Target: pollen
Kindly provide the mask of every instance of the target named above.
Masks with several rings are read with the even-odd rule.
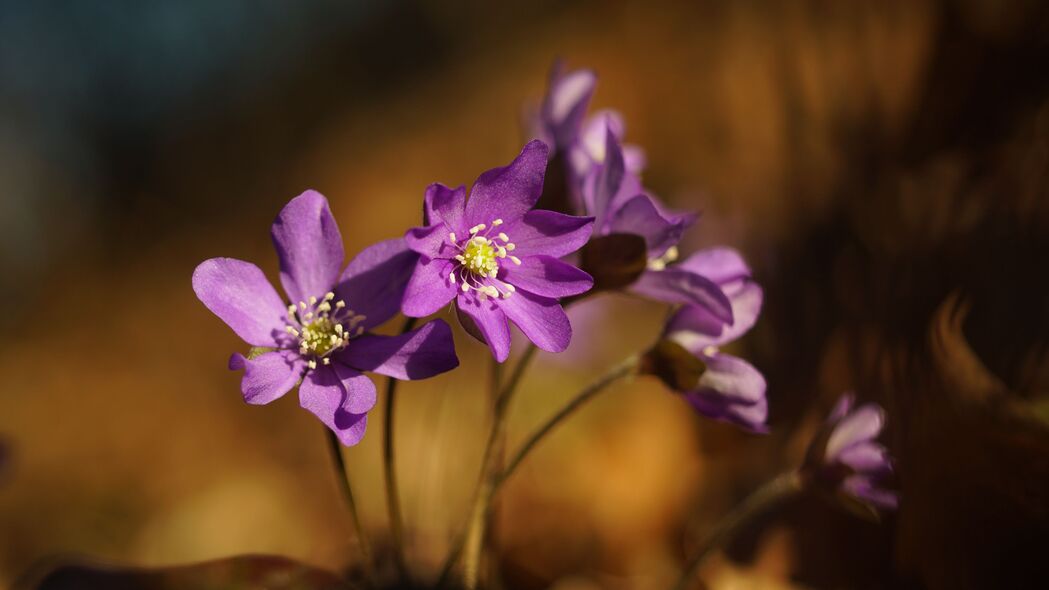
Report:
[[[285,331],[292,339],[293,346],[297,346],[299,354],[306,358],[308,368],[315,369],[318,364],[328,366],[331,362],[330,355],[346,346],[350,340],[362,334],[364,330],[363,323],[367,318],[347,308],[345,302],[341,300],[335,301],[335,294],[329,291],[321,298],[312,296],[296,305],[288,305]]]
[[[457,252],[453,259],[457,263],[448,276],[449,285],[458,285],[463,293],[474,291],[481,300],[507,298],[513,294],[515,288],[499,278],[500,260],[508,259],[515,264],[521,264],[517,257],[507,254],[515,249],[515,245],[510,241],[510,237],[506,232],[498,231],[493,236],[493,231],[505,222],[501,219],[495,219],[489,224],[481,223],[469,228],[468,237],[459,240],[454,232],[448,233],[448,241]]]

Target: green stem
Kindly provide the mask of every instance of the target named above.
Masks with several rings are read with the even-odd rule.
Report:
[[[560,410],[532,434],[521,446],[506,466],[495,479],[491,493],[495,493],[505,480],[509,478],[520,464],[537,444],[557,426],[588,401],[616,381],[633,373],[639,364],[639,357],[635,355],[626,359],[580,391]]]
[[[673,586],[673,590],[686,590],[699,567],[709,554],[729,541],[755,518],[782,501],[798,493],[802,488],[800,478],[795,470],[780,475],[764,484],[734,508],[715,525],[706,535],[701,543],[697,552],[687,563],[677,583]]]
[[[342,445],[332,430],[325,428],[336,473],[346,503],[350,512],[360,548],[366,584],[371,587],[375,587],[375,575],[370,546],[357,509],[342,453]]]
[[[396,396],[396,391],[399,380],[389,376],[387,382],[385,402],[383,459],[387,509],[393,548],[394,563],[399,577],[402,581],[407,579],[408,573],[405,557],[403,537],[403,521],[400,506],[399,490],[397,482],[394,446],[394,415]],[[408,317],[401,330],[401,335],[413,329],[417,319]]]
[[[469,523],[466,532],[457,536],[442,569],[436,587],[442,587],[448,582],[451,572],[461,555],[466,551],[466,557],[464,561],[464,581],[468,589],[472,587],[469,582],[471,577],[475,586],[481,545],[483,544],[483,530],[490,497],[486,490],[491,484],[496,445],[505,427],[506,410],[519,383],[537,351],[535,344],[530,344],[518,362],[501,392],[494,401],[492,425],[484,449],[482,460],[482,472],[474,494],[469,513]]]

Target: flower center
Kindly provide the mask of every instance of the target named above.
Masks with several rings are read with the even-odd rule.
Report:
[[[463,265],[470,271],[475,274],[487,276],[498,272],[498,264],[496,260],[496,252],[490,241],[482,238],[472,239],[468,242],[462,255],[464,259]]]
[[[664,270],[668,264],[676,261],[679,256],[679,252],[677,246],[672,246],[660,257],[649,260],[647,264],[648,269],[658,271]]]
[[[464,293],[473,290],[478,292],[478,296],[483,300],[488,297],[497,298],[509,298],[515,290],[513,286],[498,279],[499,263],[500,259],[508,259],[516,265],[521,265],[520,259],[510,253],[516,248],[505,232],[499,232],[493,236],[492,232],[503,223],[503,219],[496,219],[489,225],[481,223],[469,229],[469,237],[459,240],[453,231],[448,237],[450,243],[459,253],[453,258],[459,263],[449,275],[449,281],[454,284],[461,284],[461,288]]]
[[[361,335],[364,331],[362,324],[366,317],[346,308],[345,302],[341,300],[333,302],[336,295],[330,291],[320,300],[311,296],[307,302],[301,301],[297,305],[289,305],[285,331],[297,339],[299,353],[308,359],[308,365],[310,369],[316,368],[318,358],[324,366],[330,364],[330,355],[348,344],[351,339]]]

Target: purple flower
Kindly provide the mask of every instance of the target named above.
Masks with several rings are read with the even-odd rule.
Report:
[[[731,302],[732,322],[727,323],[707,306],[685,305],[672,316],[665,329],[666,337],[676,342],[703,361],[706,367],[696,389],[684,393],[686,398],[701,413],[712,418],[730,422],[755,432],[765,432],[767,415],[766,383],[761,373],[746,361],[720,351],[720,347],[741,337],[754,325],[760,313],[763,300],[763,292],[760,286],[752,280],[750,270],[738,252],[728,248],[715,248],[696,253],[676,266],[673,272],[682,272],[704,277],[719,287]]]
[[[605,162],[605,136],[606,128],[612,129],[617,137],[624,137],[625,125],[622,116],[617,112],[609,109],[599,111],[584,119],[597,81],[596,74],[591,70],[585,69],[566,71],[564,63],[558,60],[552,67],[547,90],[539,109],[529,121],[533,138],[542,140],[552,147],[550,157],[561,156],[566,159],[571,182],[575,192],[594,167]],[[627,171],[636,175],[640,174],[645,164],[644,152],[638,146],[623,146]]]
[[[270,230],[280,263],[280,281],[291,304],[282,299],[257,265],[230,258],[212,258],[201,263],[193,274],[193,288],[199,299],[249,345],[266,351],[247,357],[235,352],[228,363],[231,370],[245,370],[240,387],[248,404],[267,404],[283,396],[299,382],[299,403],[335,432],[344,445],[355,445],[364,436],[367,412],[376,404],[376,386],[360,371],[370,371],[400,379],[422,379],[447,371],[458,365],[448,324],[437,320],[400,336],[379,336],[367,332],[396,315],[409,273],[417,258],[399,238],[366,247],[340,274],[344,258],[342,239],[325,197],[309,190],[286,204]]]
[[[885,413],[877,404],[869,403],[854,408],[855,399],[853,393],[846,393],[839,400],[809,450],[803,470],[818,485],[828,490],[840,492],[869,508],[887,510],[895,509],[898,504],[898,495],[893,491],[886,489],[880,485],[892,474],[892,461],[885,447],[875,441],[885,425]]]
[[[571,327],[558,299],[586,292],[594,284],[590,275],[559,259],[583,246],[591,235],[592,219],[532,209],[541,193],[549,148],[541,141],[532,141],[525,146],[518,157],[506,167],[489,170],[477,177],[467,201],[465,186],[454,189],[433,183],[425,193],[426,226],[409,230],[405,236],[409,247],[420,255],[407,287],[402,308],[407,316],[422,317],[436,312],[454,299],[465,329],[488,344],[497,360],[501,362],[508,357],[510,344],[509,319],[539,348],[556,353],[565,350],[571,338]]]

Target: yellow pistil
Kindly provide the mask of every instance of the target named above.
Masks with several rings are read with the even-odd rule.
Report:
[[[481,238],[473,238],[468,243],[463,254],[464,261],[463,263],[466,268],[477,275],[488,276],[493,276],[498,269],[498,264],[496,260],[496,251],[488,240]]]

